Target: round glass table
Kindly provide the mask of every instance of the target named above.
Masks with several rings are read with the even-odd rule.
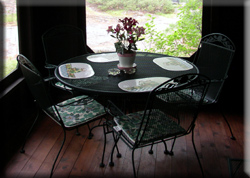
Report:
[[[75,57],[67,60],[58,66],[55,70],[55,76],[57,80],[69,87],[87,94],[108,95],[124,95],[126,98],[126,95],[138,95],[147,93],[151,90],[141,90],[135,91],[131,90],[124,90],[121,86],[125,86],[127,83],[132,84],[134,80],[144,80],[140,83],[145,82],[148,77],[152,80],[165,77],[166,79],[189,73],[198,73],[199,71],[197,67],[193,64],[183,59],[171,57],[166,55],[153,53],[141,52],[137,52],[134,69],[135,69],[135,72],[131,74],[126,73],[122,69],[119,74],[118,66],[119,60],[115,58],[116,54],[114,53],[106,53],[88,54],[80,56]],[[86,72],[88,69],[88,74],[78,77],[63,76],[62,65],[66,71],[67,69],[65,64],[75,64],[76,68],[71,66],[71,70],[77,73],[77,69],[80,73]],[[105,56],[112,56],[112,59],[107,59],[105,62]],[[85,66],[86,68],[82,68],[76,66]],[[113,74],[108,72],[114,72]]]

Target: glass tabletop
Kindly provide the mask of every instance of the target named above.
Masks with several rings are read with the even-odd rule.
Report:
[[[178,58],[178,60],[182,60],[190,65],[194,67],[184,70],[168,70],[160,66],[153,60],[157,58],[169,57],[169,56],[161,54],[141,52],[137,52],[135,61],[136,65],[136,72],[132,74],[128,74],[121,70],[119,74],[118,70],[116,75],[110,75],[108,71],[111,69],[118,69],[117,65],[120,63],[116,60],[103,62],[97,62],[93,61],[93,57],[89,57],[97,54],[88,54],[80,56],[75,57],[65,61],[55,69],[55,77],[61,82],[65,85],[85,93],[94,94],[116,95],[123,94],[131,94],[131,95],[140,93],[140,92],[132,92],[126,91],[122,89],[117,85],[122,82],[127,80],[138,79],[142,79],[155,77],[159,77],[172,78],[181,75],[189,73],[198,73],[198,68],[191,63],[183,59]],[[66,78],[60,75],[59,69],[61,65],[67,64],[68,63],[80,63],[89,64],[92,68],[94,72],[92,76],[84,78],[74,79]],[[141,93],[150,92],[146,90]],[[100,53],[102,54],[110,54],[106,53]],[[113,56],[112,52],[111,55],[109,56]]]

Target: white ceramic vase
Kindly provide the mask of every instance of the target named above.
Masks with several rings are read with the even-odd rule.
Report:
[[[128,67],[133,67],[134,61],[135,61],[136,53],[136,52],[132,53],[127,53],[123,54],[117,53],[117,54],[119,58],[119,66],[121,67],[130,68]]]

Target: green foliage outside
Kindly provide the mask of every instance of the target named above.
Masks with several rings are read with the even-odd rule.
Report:
[[[3,77],[5,77],[9,74],[15,69],[16,69],[17,65],[17,59],[16,61],[14,57],[13,59],[7,59],[4,64],[5,68],[4,66],[4,70]]]
[[[188,0],[185,5],[179,9],[179,13],[176,15],[179,19],[176,24],[173,24],[168,28],[164,31],[159,32],[155,30],[155,26],[154,21],[155,17],[149,15],[149,21],[145,24],[146,28],[146,34],[147,34],[145,42],[147,42],[147,47],[144,51],[161,53],[170,55],[175,56],[181,56],[183,57],[192,55],[196,51],[201,37],[202,21],[202,0]]]
[[[7,14],[5,15],[4,16],[4,22],[7,23],[15,24],[16,26],[17,22],[17,15],[15,14]]]
[[[16,57],[10,58],[12,57],[5,59],[4,62],[4,68],[1,74],[1,76],[5,77],[11,73],[15,68],[16,70],[17,62],[15,58]],[[4,15],[4,23],[6,24],[13,25],[17,25],[17,15],[15,14],[8,14]]]
[[[98,8],[104,11],[115,10],[135,11],[142,11],[152,13],[164,13],[166,14],[171,13],[174,11],[174,7],[171,0],[128,0],[124,1],[118,0],[89,0],[88,2],[92,4],[98,5]]]
[[[4,62],[4,67],[2,72],[1,70],[1,75],[0,75],[1,77],[5,77],[11,73],[15,68],[16,70],[17,62],[15,58],[16,57],[11,58],[12,57],[5,59]],[[4,16],[4,21],[5,25],[17,25],[17,15],[15,14],[7,14],[5,15]]]

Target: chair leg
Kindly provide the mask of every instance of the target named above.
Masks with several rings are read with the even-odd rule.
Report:
[[[232,140],[236,140],[236,139],[233,134],[231,127],[226,117],[223,112],[222,110],[221,113],[225,121],[226,122],[231,133],[231,138]]]
[[[117,152],[117,158],[121,158],[122,156],[119,151],[119,149],[116,143],[116,147],[115,145]],[[112,132],[112,133],[114,140],[116,140],[115,137],[114,132]],[[117,144],[119,139],[118,137]]]
[[[113,156],[115,145],[114,145],[112,149],[111,155],[110,159],[109,166],[113,167],[114,166],[113,157]]]
[[[166,153],[172,156],[174,155],[174,154],[173,150],[176,139],[176,136],[173,141],[173,143],[170,151],[165,152],[167,153],[163,152],[166,154]]]
[[[192,131],[192,142],[195,153],[200,167],[202,173],[202,177],[204,178],[204,174],[202,166],[198,155],[194,141],[194,133],[192,129],[191,133]]]
[[[77,126],[76,131],[76,135],[79,136],[80,136],[80,134]]]
[[[20,153],[25,153],[24,147],[26,143],[27,139],[28,138],[30,134],[33,129],[33,128],[39,117],[40,111],[41,110],[37,109],[37,114],[35,119],[27,134],[23,143],[22,147],[20,151]]]
[[[111,155],[110,159],[109,166],[114,166],[113,157],[114,151],[116,147],[117,150],[118,151],[119,151],[117,145],[118,142],[120,138],[118,135],[115,139],[115,136],[113,136],[115,142],[111,152]],[[117,157],[121,157],[120,153],[118,152]]]
[[[104,140],[104,145],[103,149],[102,160],[99,166],[101,167],[105,167],[104,161],[104,157],[106,148],[106,132],[105,128],[106,124],[103,124]]]
[[[91,139],[94,135],[92,132],[92,131],[94,128],[103,126],[101,123],[102,119],[101,118],[98,124],[99,125],[93,126],[91,129],[88,123],[87,126],[88,124],[89,134],[88,139]]]
[[[64,136],[63,141],[57,155],[55,159],[51,170],[50,177],[51,178],[52,177],[55,165],[60,154],[64,145],[66,138],[66,131],[63,127]]]
[[[111,166],[113,166],[114,165],[113,160],[113,153],[116,146],[117,153],[117,157],[120,158],[121,156],[121,155],[118,148],[117,143],[119,139],[119,137],[116,138],[118,139],[115,138],[114,133],[113,131],[109,131],[108,127],[105,123],[101,126],[103,126],[104,138],[104,144],[103,151],[102,160],[100,164],[100,167],[104,167],[105,166],[104,162],[104,158],[106,147],[106,136],[107,134],[112,132],[113,138],[115,142],[115,144],[113,148],[112,149],[111,160],[109,164]]]
[[[173,152],[168,151],[166,143],[163,139],[162,141],[164,145],[165,149],[164,153],[166,154],[173,155]],[[149,154],[153,154],[153,149],[152,151],[154,143],[154,141],[151,145],[151,147],[149,151],[148,152]]]
[[[91,139],[93,136],[92,131],[92,127],[91,129],[88,123],[87,125],[89,130],[89,134],[88,139]]]
[[[166,142],[163,140],[162,139],[165,149],[164,154],[169,155],[171,155],[172,157],[173,153],[173,152],[168,151]]]
[[[135,149],[133,149],[132,152],[132,162],[133,170],[134,178],[138,177],[137,176],[135,168],[134,157],[134,153]]]
[[[153,154],[153,149],[152,151],[153,147],[154,141],[151,145],[151,147],[149,151],[148,152],[149,154]]]
[[[223,117],[226,123],[227,124],[231,134],[231,138],[232,140],[236,140],[236,139],[233,134],[231,127],[224,113],[222,108],[223,104],[221,103],[216,105],[218,110],[219,110]]]

